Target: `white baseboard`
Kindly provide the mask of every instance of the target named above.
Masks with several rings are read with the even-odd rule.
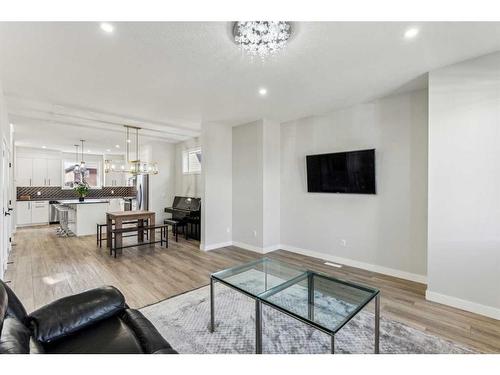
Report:
[[[200,249],[204,251],[208,251],[217,249],[225,247],[232,246],[233,242],[232,241],[228,241],[228,242],[206,245],[202,243],[200,243]]]
[[[284,244],[281,244],[280,248],[287,251],[293,252],[312,257],[322,259],[349,266],[383,274],[425,284],[427,283],[427,276],[408,272],[386,267],[345,258],[310,250],[300,248]]]
[[[267,253],[281,249],[281,245],[278,244],[266,247],[260,247],[236,241],[231,241],[233,242],[228,242],[224,243],[209,245],[205,247],[202,243],[200,246],[200,249],[207,251],[216,249],[229,246],[234,246],[261,254]]]
[[[426,299],[430,301],[439,303],[474,313],[486,316],[491,318],[500,320],[500,309],[465,300],[459,298],[438,293],[427,290],[426,293]]]
[[[206,247],[200,246],[201,249],[207,251],[229,246],[233,245],[234,246],[261,254],[265,254],[274,251],[282,249],[288,251],[297,253],[308,256],[338,263],[349,266],[367,270],[412,281],[427,284],[427,276],[416,274],[390,268],[349,259],[335,256],[319,252],[304,249],[288,245],[282,244],[269,246],[264,248],[236,241],[232,241],[232,242],[210,245]]]
[[[236,241],[234,241],[232,242],[233,246],[239,247],[243,249],[259,253],[259,254],[263,254],[264,252],[263,248],[261,247],[256,246],[240,242]]]
[[[267,253],[275,251],[282,249],[282,245],[278,244],[277,245],[273,245],[265,247],[262,250],[263,253]]]

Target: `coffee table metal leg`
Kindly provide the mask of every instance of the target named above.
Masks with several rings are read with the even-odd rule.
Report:
[[[331,336],[331,354],[335,354],[335,336],[333,333]]]
[[[308,275],[308,319],[310,320],[314,320],[314,277],[312,273]]]
[[[380,320],[380,294],[378,294],[375,298],[375,351],[374,349],[375,354],[379,354],[379,340]]]
[[[255,350],[256,354],[262,354],[262,306],[260,300],[256,299],[256,306],[255,304],[256,309],[255,314],[256,331],[256,335],[255,342],[256,340]]]
[[[210,320],[210,332],[214,333],[214,312],[215,314],[214,307],[214,283],[215,283],[213,278],[211,278],[210,281],[210,315],[211,313]]]

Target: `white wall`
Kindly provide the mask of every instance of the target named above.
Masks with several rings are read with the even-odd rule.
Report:
[[[233,177],[232,190],[233,197],[232,210],[233,241],[238,245],[245,247],[263,248],[263,132],[263,121],[259,120],[254,122],[233,127],[233,131],[232,153],[233,157],[232,172]]]
[[[281,242],[284,248],[356,266],[424,282],[427,265],[426,250],[427,228],[427,91],[417,91],[374,101],[324,115],[306,118],[283,124],[281,128]],[[363,149],[376,148],[376,167],[377,195],[307,193],[306,184],[305,155]]]
[[[200,138],[196,137],[177,144],[176,143],[175,150],[175,195],[195,197],[200,197],[201,191],[201,174],[182,174],[182,157],[185,150],[191,149],[200,146]]]
[[[265,252],[278,249],[280,242],[280,123],[264,119],[233,127],[233,241],[235,245],[256,251]]]
[[[429,76],[429,170],[428,285],[427,298],[500,319],[500,137],[500,52],[431,72]]]
[[[264,118],[263,123],[263,188],[263,248],[264,252],[276,250],[280,248],[280,229],[281,225],[280,218],[280,196],[281,192],[280,179],[280,158],[281,130],[280,123],[265,119]]]
[[[202,129],[201,142],[203,150],[202,161],[202,217],[201,240],[201,249],[208,250],[229,245],[232,243],[232,129],[230,126],[212,123],[202,123]]]
[[[141,147],[141,159],[150,162],[158,162],[159,173],[156,175],[151,174],[149,177],[149,210],[155,212],[156,222],[161,223],[170,215],[164,212],[164,207],[171,207],[175,193],[175,145],[170,143],[162,142],[149,142]]]

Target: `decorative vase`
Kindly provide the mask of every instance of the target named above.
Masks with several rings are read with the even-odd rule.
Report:
[[[79,197],[79,201],[82,202],[83,202],[85,198],[83,197]]]

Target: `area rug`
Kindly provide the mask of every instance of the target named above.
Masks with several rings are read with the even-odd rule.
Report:
[[[209,332],[210,310],[210,292],[208,286],[197,289],[143,308],[140,311],[152,322],[166,340],[180,353],[198,354],[209,353],[238,353],[242,354],[255,353],[255,301],[221,284],[216,284],[215,313],[216,326],[214,334]],[[263,353],[275,354],[318,353],[330,353],[330,340],[329,336],[267,306],[263,306]],[[384,318],[382,313],[380,325],[380,353],[437,353],[456,354],[474,353],[474,351],[446,339],[431,335],[396,321]],[[373,353],[374,343],[374,314],[364,309],[336,334],[335,353]]]

